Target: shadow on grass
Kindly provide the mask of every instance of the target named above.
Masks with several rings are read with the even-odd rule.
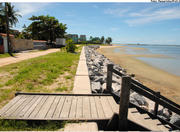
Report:
[[[50,130],[50,131],[54,130],[58,130],[64,128],[64,127],[67,122],[65,121],[29,121],[13,120],[5,120],[1,119],[0,122],[0,131],[7,131],[14,130],[29,131],[35,130],[36,131],[42,130],[40,131],[45,130]]]

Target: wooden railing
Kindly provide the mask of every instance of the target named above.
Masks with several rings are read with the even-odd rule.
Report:
[[[121,98],[123,99],[120,99],[120,103],[120,112],[122,108],[123,109],[124,109],[123,106],[127,106],[127,102],[129,104],[129,100],[128,98],[128,102],[126,97],[126,99],[123,98],[126,96],[130,97],[129,96],[130,92],[130,90],[128,90],[128,85],[130,89],[148,98],[154,102],[155,103],[154,108],[154,116],[157,116],[158,110],[159,105],[160,105],[166,108],[179,115],[180,115],[180,105],[179,105],[172,101],[161,95],[160,92],[156,92],[145,86],[139,82],[129,76],[128,75],[118,71],[113,68],[113,64],[109,64],[107,68],[107,85],[106,90],[111,93],[112,91],[112,77],[113,73],[117,74],[118,75],[122,78],[121,91],[120,98]],[[129,84],[123,84],[125,83],[131,83]],[[121,100],[125,100],[124,101],[121,101]],[[131,81],[126,81],[129,80]]]

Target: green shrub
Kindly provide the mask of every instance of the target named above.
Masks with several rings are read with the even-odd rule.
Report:
[[[74,53],[76,49],[77,48],[75,44],[73,44],[72,40],[67,40],[66,43],[67,44],[66,47],[66,51],[69,52]]]

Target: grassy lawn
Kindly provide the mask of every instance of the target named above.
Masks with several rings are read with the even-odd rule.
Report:
[[[3,53],[5,54],[0,54],[0,58],[10,57],[9,53]],[[13,55],[15,56],[14,52]]]
[[[73,87],[74,78],[79,58],[80,53],[82,46],[77,47],[77,53],[67,53],[61,50],[61,51],[43,56],[23,61],[18,63],[5,66],[0,68],[0,108],[1,108],[13,98],[15,93],[18,91],[23,92],[43,92],[54,93],[63,92],[70,93]],[[43,123],[35,124],[33,128],[29,126],[33,126],[32,122],[20,121],[10,121],[0,120],[0,130],[55,130],[57,126],[59,128],[63,127],[63,123],[56,123],[47,122]],[[19,126],[25,126],[23,127],[17,127]],[[19,124],[24,124],[25,125],[21,125]],[[54,124],[56,125],[51,125]]]

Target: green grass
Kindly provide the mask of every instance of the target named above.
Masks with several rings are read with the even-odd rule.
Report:
[[[77,45],[84,46],[93,45],[106,46],[110,46],[107,44],[75,44]]]
[[[19,63],[13,64],[7,66],[1,67],[0,72],[0,74],[4,72],[9,73],[10,75],[6,77],[0,79],[0,87],[1,91],[0,96],[0,103],[5,100],[3,99],[9,98],[8,94],[13,93],[13,94],[18,91],[29,92],[55,92],[52,90],[48,90],[43,87],[52,84],[56,78],[57,78],[65,72],[72,74],[73,75],[66,76],[65,79],[71,79],[71,77],[75,74],[76,68],[70,68],[74,65],[78,65],[77,64],[79,58],[79,54],[68,53],[64,52],[55,52],[57,53],[52,53],[47,55],[23,61]],[[8,89],[6,88],[2,88],[4,87],[8,87]]]
[[[9,54],[10,53],[3,53],[5,54],[0,54],[0,58],[11,57]],[[14,52],[13,55],[15,56]]]
[[[46,89],[45,86],[51,85],[54,81],[55,79],[67,72],[71,75],[68,76],[74,76],[76,71],[76,67],[78,62],[79,57],[79,53],[77,54],[62,52],[55,52],[57,53],[53,53],[43,56],[27,60],[14,64],[8,65],[0,68],[0,91],[1,89],[0,96],[0,108],[12,98],[14,97],[14,93],[18,91],[27,92],[54,92],[56,91]],[[64,79],[69,79],[72,77],[67,77]],[[7,75],[5,76],[2,74],[6,73]],[[75,66],[72,68],[70,67]]]
[[[50,131],[57,130],[64,127],[64,126],[66,122],[54,121],[28,121],[12,120],[0,120],[0,131],[13,131],[11,130],[16,131],[43,131],[47,130]]]
[[[67,91],[72,89],[72,86],[73,82],[74,76],[76,72],[76,68],[78,63],[80,52],[72,53],[67,53],[63,51],[59,51],[59,52],[52,53],[47,55],[27,60],[18,63],[5,66],[0,68],[0,108],[3,106],[13,98],[15,93],[18,91],[25,92],[50,92],[48,93]],[[0,130],[56,130],[63,127],[63,123],[52,121],[46,121],[42,122],[40,121],[36,122],[28,121],[3,120],[2,120],[1,118],[0,123]],[[58,83],[62,84],[60,85],[56,88],[52,89],[48,89],[47,87],[54,83],[56,79],[60,77],[64,79],[66,83],[64,83],[64,81]],[[77,50],[77,51],[81,51],[82,46],[80,46]],[[66,82],[71,82],[69,83]]]

